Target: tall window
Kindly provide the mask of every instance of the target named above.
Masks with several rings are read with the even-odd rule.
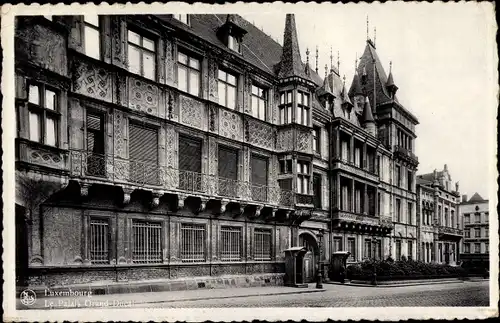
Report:
[[[322,206],[322,182],[321,175],[319,174],[314,174],[313,177],[313,195],[314,193],[313,203],[316,208],[321,208]]]
[[[101,47],[100,28],[99,15],[84,15],[83,23],[84,33],[84,46],[85,54],[88,56],[98,60],[101,59]]]
[[[483,236],[485,237],[489,237],[489,229],[487,226],[484,230],[485,235]]]
[[[252,115],[257,118],[266,121],[267,110],[268,94],[268,90],[263,88],[256,85],[252,85],[251,102],[251,107]]]
[[[155,80],[156,70],[156,45],[154,40],[150,39],[128,29],[128,68],[130,72],[140,75],[151,80]]]
[[[475,223],[480,223],[481,221],[481,217],[479,213],[478,213],[476,214],[475,215]]]
[[[282,124],[286,124],[291,123],[292,119],[292,108],[293,102],[292,95],[292,91],[288,91],[280,93],[280,104],[279,108],[280,112],[280,123]]]
[[[301,91],[297,91],[297,111],[296,122],[299,124],[305,125],[309,125],[309,94],[306,93]]]
[[[309,194],[309,182],[310,176],[309,167],[309,163],[304,161],[297,161],[297,193],[302,194]]]
[[[334,252],[341,251],[342,251],[342,238],[340,237],[334,237]]]
[[[464,224],[470,224],[470,216],[471,215],[468,214],[464,215]]]
[[[362,159],[361,154],[362,156],[361,148],[359,147],[355,147],[354,152],[354,162],[355,166],[359,167],[363,166],[360,164],[362,164],[361,159]]]
[[[228,48],[239,53],[241,52],[241,44],[240,40],[232,35],[228,35]]]
[[[86,172],[88,175],[99,176],[105,176],[106,169],[104,143],[104,127],[103,114],[93,113],[88,110],[87,115],[86,129],[87,145],[87,167]]]
[[[476,228],[474,229],[475,233],[475,238],[477,238],[481,237],[481,230],[480,228]]]
[[[465,238],[470,238],[470,229],[466,229],[465,231],[464,229]]]
[[[485,212],[485,218],[484,216],[485,220],[485,223],[488,223],[489,221],[489,213],[487,212]]]
[[[183,190],[194,191],[200,191],[202,187],[202,178],[201,174],[202,168],[202,142],[199,138],[194,138],[182,135],[179,135],[178,145],[179,153],[179,188]]]
[[[218,74],[218,88],[219,104],[231,109],[236,109],[237,89],[237,83],[236,76],[224,71],[219,69]]]
[[[200,90],[200,61],[181,52],[178,52],[178,63],[177,68],[178,86],[181,91],[187,92],[195,96],[199,96]]]
[[[377,166],[378,174],[381,178],[382,176],[382,169],[381,160],[381,156],[377,156]]]
[[[109,224],[108,220],[91,218],[90,223],[90,259],[92,263],[97,264],[105,264],[109,263]]]
[[[29,87],[28,99],[30,140],[52,146],[57,146],[58,122],[60,116],[58,109],[58,96],[55,91],[49,89],[42,85],[38,85],[30,84]]]
[[[348,238],[347,243],[348,250],[347,250],[350,254],[348,258],[349,261],[355,261],[356,257],[356,243],[355,238]]]
[[[234,227],[223,226],[221,229],[221,261],[241,261],[241,227]]]
[[[145,126],[129,122],[129,168],[130,180],[136,182],[157,185],[160,177],[158,165],[159,160],[158,157],[158,129]]]
[[[173,17],[177,20],[187,25],[189,25],[189,15],[187,14],[174,14]]]
[[[371,239],[365,239],[364,248],[364,258],[367,259],[371,259],[372,257],[372,243]]]
[[[480,247],[480,243],[475,243],[474,246],[474,251],[475,253],[479,253],[481,252]]]
[[[313,152],[317,154],[321,154],[321,128],[319,127],[314,127],[313,130]]]
[[[407,203],[408,213],[408,224],[413,225],[413,204],[410,202]]]
[[[271,230],[265,229],[255,229],[254,234],[254,260],[262,261],[271,260],[271,247],[272,249],[271,240]]]
[[[402,222],[401,204],[401,200],[400,199],[396,199],[396,212],[397,222]]]
[[[413,173],[412,171],[408,171],[407,174],[407,190],[412,191],[413,189]]]
[[[206,258],[205,255],[205,225],[201,224],[186,224],[182,223],[181,226],[181,256],[182,262],[204,262]]]
[[[470,253],[470,245],[469,243],[465,243],[464,245],[465,253]]]
[[[395,244],[396,244],[396,260],[399,261],[401,260],[401,250],[402,252],[401,245],[401,241],[399,240],[397,240]]]
[[[268,167],[269,163],[267,158],[257,155],[252,154],[251,159],[251,179],[252,199],[256,201],[267,201],[268,194],[267,189],[268,191],[267,185]]]
[[[410,260],[412,259],[413,251],[413,241],[409,240],[407,243],[407,249],[408,247],[407,254],[407,259]]]
[[[347,162],[348,162],[350,158],[349,154],[350,156],[349,144],[346,140],[342,140],[341,143],[341,157],[342,161]]]
[[[395,174],[396,178],[395,177],[396,183],[396,184],[399,188],[401,185],[401,167],[398,165],[397,165],[395,170]]]
[[[375,259],[380,260],[382,260],[382,242],[381,240],[377,240],[376,242],[375,255]]]
[[[132,221],[133,237],[133,253],[132,257],[134,263],[158,263],[162,262],[161,230],[161,224],[152,222],[138,221]]]
[[[485,243],[485,253],[489,253],[489,243]]]

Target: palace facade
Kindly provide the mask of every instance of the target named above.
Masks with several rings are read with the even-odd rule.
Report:
[[[462,248],[460,257],[463,262],[468,262],[474,264],[480,264],[487,268],[489,265],[489,200],[482,198],[477,192],[469,199],[467,199],[467,195],[462,195],[462,201],[459,206],[459,213],[463,222],[463,233]]]
[[[453,184],[451,176],[445,163],[443,171],[435,170],[431,173],[419,175],[417,177],[418,218],[419,226],[418,238],[419,252],[418,259],[425,262],[434,262],[455,265],[459,263],[461,243],[463,232],[462,216],[459,211],[460,199],[459,187],[458,182]]]
[[[373,42],[368,39],[349,91],[336,66],[331,66],[324,78],[301,57],[294,15],[286,16],[283,46],[238,15],[175,15],[93,16],[46,16],[18,17],[16,23],[16,233],[18,278],[29,284],[59,285],[100,281],[126,281],[167,278],[284,273],[284,249],[299,245],[307,247],[303,271],[306,281],[314,281],[320,261],[328,263],[333,251],[345,250],[351,253],[349,263],[371,258],[417,258],[418,248],[416,174],[418,159],[414,153],[416,118],[397,99],[394,77],[385,73]]]

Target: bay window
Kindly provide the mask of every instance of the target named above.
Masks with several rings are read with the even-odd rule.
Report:
[[[219,69],[218,74],[218,88],[219,104],[220,104],[226,107],[234,110],[236,108],[237,90],[237,83],[236,76],[224,71]]]
[[[267,113],[267,102],[268,93],[267,89],[262,88],[256,85],[252,85],[251,100],[251,107],[252,115],[257,118],[265,121]]]
[[[58,96],[54,90],[49,89],[43,85],[29,84],[28,97],[29,123],[29,136],[30,140],[52,146],[57,146],[58,122],[60,115],[58,111]]]
[[[200,61],[181,52],[178,52],[178,63],[177,70],[178,86],[179,90],[189,93],[196,96],[199,96],[200,90]]]
[[[291,123],[292,119],[292,108],[293,102],[292,95],[292,91],[286,91],[281,93],[280,94],[280,103],[279,107],[280,115],[280,124],[286,124]]]
[[[156,70],[156,46],[155,41],[128,29],[128,68],[130,72],[140,75],[151,80],[155,80]]]

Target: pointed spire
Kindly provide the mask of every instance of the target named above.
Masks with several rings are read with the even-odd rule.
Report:
[[[342,103],[348,105],[353,106],[353,104],[349,97],[345,87],[345,80],[346,78],[344,73],[343,78],[343,85],[341,93]]]
[[[367,14],[366,23],[366,38],[367,40],[371,39],[369,37],[369,17]]]
[[[304,70],[303,64],[301,60],[300,50],[298,41],[297,32],[294,14],[287,14],[286,19],[284,35],[283,40],[283,49],[278,77],[283,78],[294,76],[306,77]]]
[[[330,71],[333,72],[333,49],[331,46],[330,57]]]
[[[389,87],[395,86],[392,73],[392,61],[390,61],[390,66],[389,75],[387,81],[386,86]]]
[[[371,107],[370,104],[369,98],[367,97],[366,96],[365,101],[363,113],[363,122],[364,124],[369,123],[374,123],[374,120]]]
[[[376,45],[376,27],[374,27],[374,37],[373,44],[375,48]]]
[[[326,79],[328,71],[328,66],[329,65],[325,64],[325,79]]]
[[[337,69],[340,73],[340,60],[339,51],[337,51]]]
[[[351,96],[364,95],[362,88],[360,79],[358,74],[356,70],[355,71],[355,72],[351,86],[349,91],[349,95]]]
[[[316,52],[315,67],[315,71],[317,75],[318,73],[318,69],[319,55],[318,46],[316,46]]]

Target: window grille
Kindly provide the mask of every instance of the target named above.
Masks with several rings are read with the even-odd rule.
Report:
[[[155,223],[139,221],[133,221],[132,228],[133,226],[133,253],[132,258],[134,263],[158,263],[162,262],[161,233],[161,223]]]
[[[90,259],[92,263],[97,264],[105,264],[109,263],[109,223],[107,220],[97,219],[91,219],[90,224]]]
[[[182,262],[205,262],[205,225],[201,224],[181,224],[181,256]]]
[[[241,261],[241,228],[237,227],[221,227],[221,240],[222,244],[221,249],[221,260],[226,261]]]
[[[271,231],[264,229],[255,229],[254,234],[254,260],[262,261],[271,260]]]

